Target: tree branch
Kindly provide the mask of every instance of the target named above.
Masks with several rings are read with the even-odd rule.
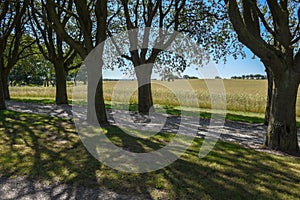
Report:
[[[111,32],[109,32],[111,31],[107,29],[108,34],[111,39],[111,40],[117,51],[119,55],[122,55],[120,56],[130,61],[134,61],[131,59],[133,58],[127,55],[122,54],[122,53],[119,47],[114,39],[114,37],[113,37]]]
[[[259,37],[256,37],[251,34],[246,27],[246,26],[243,20],[237,4],[236,0],[226,0],[227,8],[229,16],[235,31],[236,31],[238,35],[238,39],[245,45],[256,55],[264,62],[276,63],[278,58],[277,55],[281,55],[281,52],[277,50]]]

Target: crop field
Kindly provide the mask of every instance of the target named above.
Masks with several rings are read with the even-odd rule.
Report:
[[[262,113],[265,111],[265,107],[267,96],[267,80],[217,80],[211,79],[209,80],[188,80],[190,88],[186,85],[186,80],[176,80],[172,82],[154,80],[153,82],[152,88],[154,104],[157,104],[171,106],[192,106],[191,98],[196,96],[199,99],[199,108],[211,108],[211,96],[220,95],[214,88],[222,86],[222,82],[223,82],[226,94],[227,110],[236,111],[258,113]],[[104,92],[105,100],[123,103],[137,103],[137,94],[136,90],[132,94],[132,88],[137,88],[137,81],[104,81]],[[55,87],[29,87],[14,87],[10,88],[12,98],[55,99]],[[76,89],[82,97],[86,95],[85,90],[86,86],[80,84]],[[298,98],[297,103],[297,115],[300,116],[300,99]],[[72,85],[68,89],[69,98],[72,99]],[[211,93],[209,92],[208,87],[213,89]],[[76,96],[76,99],[81,98],[80,96]],[[300,95],[300,91],[298,95],[299,98]]]

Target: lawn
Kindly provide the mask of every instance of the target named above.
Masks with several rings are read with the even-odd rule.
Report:
[[[224,85],[225,87],[227,103],[227,110],[248,113],[264,113],[265,109],[267,89],[267,80],[223,80]],[[153,81],[153,89],[152,87],[154,103],[167,106],[178,106],[179,102],[171,90],[176,91],[178,97],[183,99],[182,106],[190,106],[190,97],[193,93],[191,91],[187,91],[182,82],[184,80],[175,80],[174,82],[158,81]],[[10,89],[12,98],[17,99],[34,99],[39,100],[44,99],[45,102],[54,101],[55,97],[55,87],[11,87]],[[211,105],[210,99],[210,95],[207,88],[206,83],[212,86],[216,85],[218,80],[211,79],[213,80],[188,80],[199,100],[199,107],[203,109],[207,108],[209,109]],[[117,94],[115,98],[116,101],[124,103],[124,98],[128,92],[129,88],[138,86],[135,81],[122,81],[119,88],[115,90]],[[112,98],[112,93],[117,82],[115,81],[104,81],[104,94],[106,102],[110,102]],[[135,104],[137,103],[137,93],[134,93],[130,100],[130,103]],[[297,105],[297,115],[300,116],[300,98],[298,98]],[[69,98],[72,99],[72,87],[68,87],[68,92]],[[84,91],[81,95],[85,95]]]
[[[141,174],[132,174],[119,172],[103,165],[91,156],[84,148],[74,128],[73,121],[44,116],[7,111],[0,111],[0,174],[10,177],[21,175],[27,175],[32,178],[46,182],[55,181],[83,186],[95,187],[99,186],[108,188],[119,193],[135,195],[142,195],[146,198],[159,199],[300,199],[300,159],[287,156],[277,156],[243,148],[237,144],[223,142],[219,141],[213,150],[205,159],[199,159],[198,155],[202,140],[197,138],[192,145],[181,158],[166,168],[154,172]],[[143,152],[159,148],[171,139],[173,135],[161,133],[147,139],[137,139],[123,133],[116,127],[109,127],[105,130],[108,137],[117,145],[126,149]]]

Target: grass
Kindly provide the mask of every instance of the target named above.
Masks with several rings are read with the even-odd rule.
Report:
[[[46,104],[55,104],[55,100],[53,99],[47,99],[35,97],[36,98],[11,98],[12,101],[20,102],[31,103]],[[72,102],[71,100],[67,101],[71,104]]]
[[[227,104],[227,114],[226,119],[229,120],[240,121],[254,123],[263,123],[264,119],[264,113],[266,98],[266,90],[267,86],[265,80],[223,80],[226,92]],[[179,102],[173,92],[175,91],[179,98],[183,99],[182,106],[189,109],[190,104],[189,99],[191,95],[191,91],[186,90],[186,86],[181,80],[177,80],[174,82],[153,81],[153,91],[154,103],[161,105],[165,108],[167,113],[176,115],[180,114]],[[13,100],[27,102],[53,104],[55,103],[55,87],[12,87],[10,89]],[[210,118],[211,114],[210,106],[210,97],[206,84],[212,87],[218,86],[219,80],[189,80],[189,83],[198,97],[200,110],[200,117],[205,118]],[[138,87],[135,81],[122,81],[119,88],[115,88],[117,81],[104,81],[104,94],[106,103],[108,108],[111,107],[111,103],[113,91],[114,89],[116,94],[115,100],[121,103],[126,103],[124,100],[130,88]],[[137,94],[135,92],[130,99],[130,110],[137,110],[136,104],[137,102]],[[82,98],[86,95],[85,86],[79,86],[79,94]],[[72,87],[68,88],[69,99],[72,99]],[[184,114],[194,115],[192,111]]]
[[[83,146],[77,134],[71,121],[45,116],[7,111],[0,111],[0,174],[10,177],[21,175],[26,175],[32,178],[47,182],[57,181],[81,186],[96,187],[105,187],[119,193],[134,195],[141,195],[145,198],[160,199],[300,199],[300,159],[287,156],[278,156],[257,152],[232,143],[218,142],[212,152],[203,159],[199,159],[198,154],[202,143],[202,139],[195,139],[192,145],[181,158],[169,166],[155,172],[140,174],[132,174],[119,172],[103,165],[92,157]],[[159,148],[172,139],[172,135],[161,133],[147,139],[138,139],[125,134],[116,127],[107,127],[105,131],[108,137],[117,145],[126,149],[143,152]]]

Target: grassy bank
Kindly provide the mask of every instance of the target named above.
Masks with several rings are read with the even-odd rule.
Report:
[[[202,160],[197,157],[202,141],[197,138],[187,152],[178,160],[169,166],[156,172],[137,174],[122,173],[105,166],[96,160],[86,151],[74,129],[74,125],[70,121],[44,116],[7,111],[1,111],[0,116],[0,174],[10,177],[24,175],[47,182],[56,181],[83,186],[95,187],[99,186],[108,188],[119,193],[143,195],[147,198],[158,199],[277,199],[300,199],[300,159],[284,156],[276,156],[243,148],[236,144],[222,142],[218,142],[212,152]],[[126,149],[143,152],[159,148],[171,139],[171,135],[161,133],[148,139],[138,139],[123,133],[117,127],[108,127],[105,134],[117,145]]]

